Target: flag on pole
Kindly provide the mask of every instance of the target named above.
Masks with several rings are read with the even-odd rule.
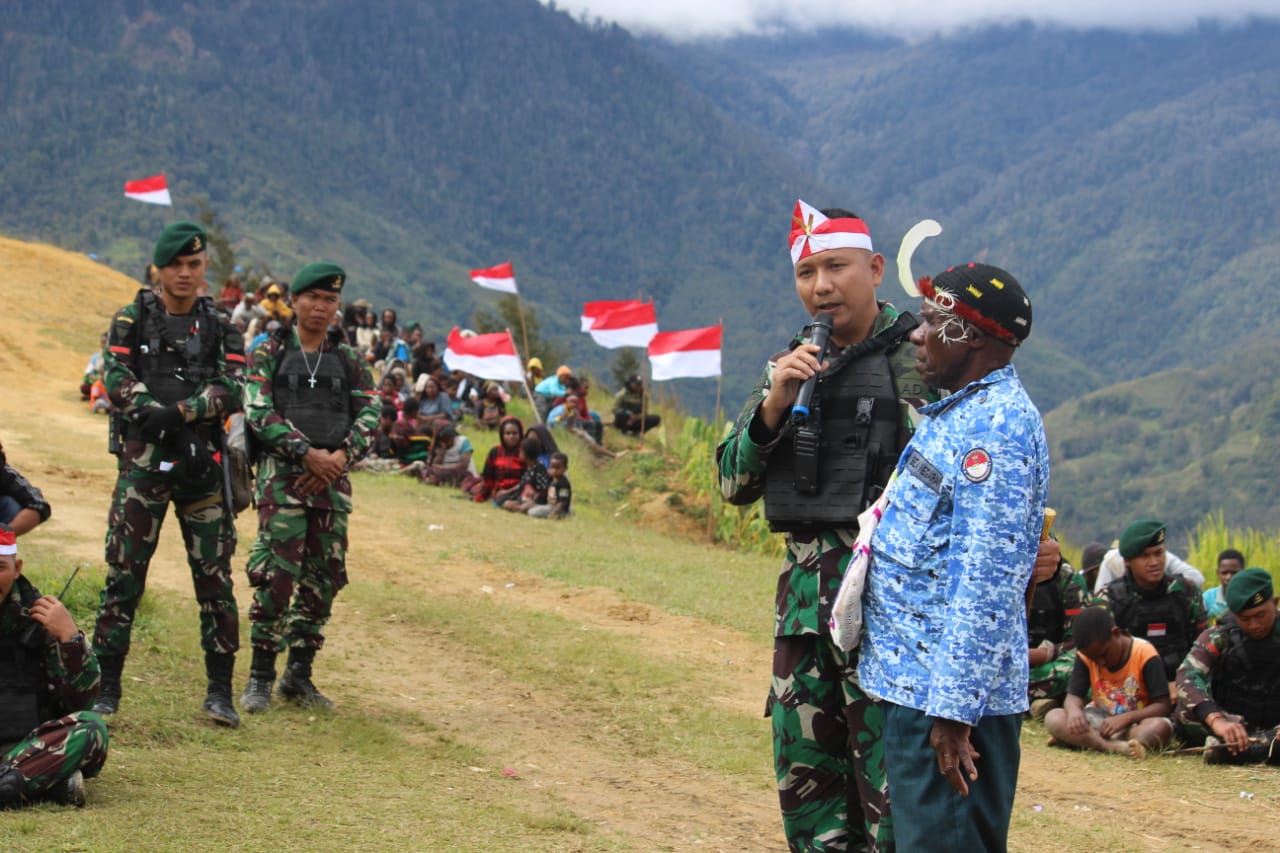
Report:
[[[495,290],[512,294],[518,294],[517,286],[511,261],[486,269],[471,270],[470,275],[474,283],[484,288]]]
[[[126,181],[124,191],[125,197],[141,202],[168,206],[172,206],[171,198],[167,185],[166,177],[162,174],[135,181]]]
[[[626,300],[622,301],[596,301],[584,303],[581,319],[581,331],[585,333],[590,331],[596,319],[615,310],[637,306],[643,304],[640,300]]]
[[[489,379],[501,381],[524,381],[524,372],[513,341],[509,332],[504,332],[464,337],[456,325],[448,335],[443,359],[449,370],[461,370],[482,379]]]
[[[588,332],[598,345],[611,349],[629,346],[642,347],[647,346],[658,330],[655,308],[652,303],[635,303],[629,306],[610,311],[595,318]]]
[[[721,357],[722,325],[703,328],[659,333],[654,336],[648,345],[652,379],[658,381],[680,378],[714,377],[721,375]]]

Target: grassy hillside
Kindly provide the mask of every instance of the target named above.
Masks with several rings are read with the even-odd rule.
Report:
[[[330,714],[278,707],[230,732],[204,720],[195,604],[178,534],[171,520],[151,568],[125,679],[125,702],[111,722],[111,755],[82,812],[46,804],[3,816],[4,850],[325,851],[677,851],[782,849],[766,724],[759,714],[768,682],[774,561],[699,544],[651,483],[666,465],[658,435],[619,460],[600,464],[570,443],[577,515],[561,523],[513,517],[395,476],[357,475],[348,566],[353,583],[339,597],[315,678],[339,706]],[[100,539],[114,471],[103,443],[103,420],[88,413],[75,392],[82,360],[110,312],[134,291],[128,278],[58,249],[0,239],[0,297],[10,307],[0,348],[6,393],[24,404],[0,407],[0,433],[11,461],[46,491],[54,517],[20,541],[27,572],[45,590],[57,589],[76,563],[84,566],[67,599],[81,627],[89,625],[104,572]],[[1164,756],[1144,763],[1047,749],[1040,726],[1027,724],[1010,848],[1022,851],[1264,849],[1272,842],[1263,812],[1280,806],[1269,775],[1247,768],[1204,768],[1196,757]],[[238,519],[237,592],[245,607],[242,569],[256,520],[249,512]]]

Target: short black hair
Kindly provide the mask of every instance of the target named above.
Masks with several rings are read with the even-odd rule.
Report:
[[[1112,614],[1102,606],[1092,606],[1082,610],[1075,617],[1072,623],[1072,630],[1077,648],[1082,650],[1111,638],[1112,630],[1116,626]]]
[[[549,455],[552,462],[558,461],[563,463],[566,470],[569,468],[569,461],[567,456],[565,453],[557,451]]]
[[[821,209],[821,213],[831,219],[846,218],[861,218],[855,213],[843,208],[836,208],[825,208]]]
[[[380,417],[387,418],[396,419],[398,415],[398,411],[394,405],[395,404],[384,404],[381,408]]]
[[[1245,556],[1239,550],[1232,548],[1228,548],[1219,553],[1217,560],[1218,565],[1225,559],[1233,559],[1239,562],[1242,569],[1246,564]]]
[[[542,448],[541,442],[537,438],[531,437],[526,437],[521,440],[520,447],[521,453],[532,458],[536,458],[540,455]]]

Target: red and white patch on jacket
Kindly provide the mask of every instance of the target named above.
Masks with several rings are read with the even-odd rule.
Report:
[[[981,483],[988,478],[992,470],[992,460],[988,453],[982,448],[974,448],[965,454],[962,464],[962,469],[966,478],[975,483]]]

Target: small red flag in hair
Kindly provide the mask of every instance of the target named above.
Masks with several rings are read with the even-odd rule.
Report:
[[[470,275],[474,283],[485,288],[513,294],[517,294],[517,286],[511,262],[506,262],[489,268],[472,270]]]
[[[524,377],[523,369],[513,341],[509,332],[463,336],[456,325],[448,335],[443,359],[449,370],[461,370],[479,378],[503,381],[522,381]]]
[[[135,181],[129,181],[125,183],[124,193],[126,197],[141,202],[168,206],[172,205],[171,199],[165,175],[161,174]]]
[[[652,379],[658,381],[680,378],[716,377],[721,375],[721,359],[722,325],[703,328],[657,333],[649,343],[648,348]]]

